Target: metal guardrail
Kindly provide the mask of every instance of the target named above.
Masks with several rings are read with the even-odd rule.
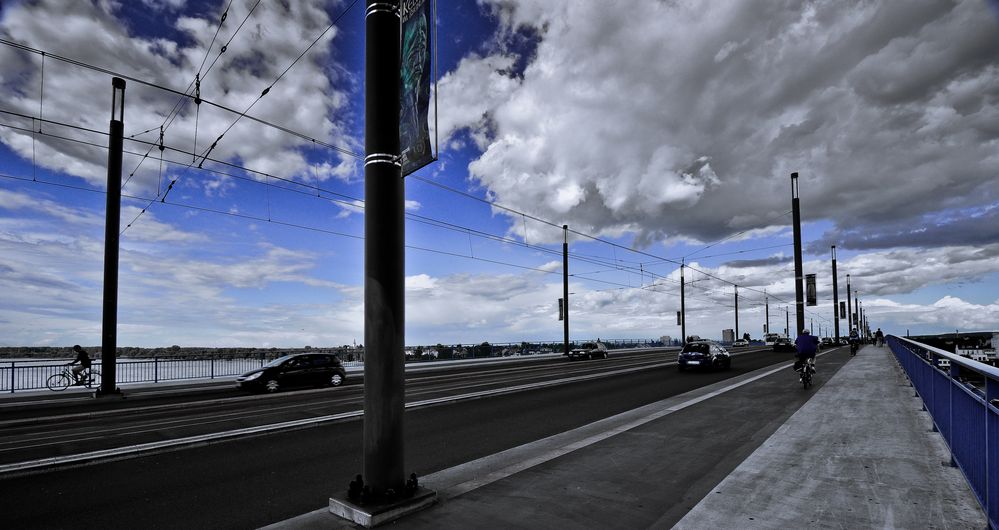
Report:
[[[235,376],[260,367],[281,354],[240,358],[218,357],[193,358],[179,358],[121,359],[116,364],[116,375],[117,383],[152,383],[190,379],[210,379]],[[62,372],[68,362],[11,361],[0,363],[0,392],[11,393],[18,391],[45,389],[47,377]],[[93,362],[93,367],[99,371],[101,359],[97,358]],[[344,362],[344,365],[360,364],[356,362]]]
[[[119,358],[116,365],[117,384],[146,383],[195,379],[211,379],[237,376],[259,367],[268,362],[289,353],[285,351],[275,351],[248,357],[235,357],[227,355],[190,358],[177,357],[161,358]],[[62,372],[69,361],[25,361],[0,361],[0,393],[45,389],[47,377]],[[445,359],[431,358],[419,358],[407,359],[407,363],[418,364],[450,360],[459,361],[484,360],[504,357],[495,344],[487,354],[475,355],[474,349],[465,356]],[[609,344],[612,351],[641,351],[648,348],[640,347],[649,341],[621,341]],[[363,352],[356,356],[352,353],[348,355],[337,354],[345,368],[363,367]],[[101,361],[100,357],[93,360],[93,365],[99,372]],[[543,357],[539,354],[525,355],[517,354],[517,357]],[[621,345],[640,346],[628,348],[613,348]],[[671,349],[676,347],[665,346],[658,348]],[[560,356],[561,351],[552,353]],[[320,350],[313,353],[325,353]],[[293,353],[309,353],[298,351]]]
[[[940,432],[951,451],[952,463],[961,469],[988,518],[991,529],[999,528],[999,369],[931,346],[896,336],[888,336],[887,342],[931,416],[935,430]],[[948,360],[951,365],[940,367],[940,360]]]

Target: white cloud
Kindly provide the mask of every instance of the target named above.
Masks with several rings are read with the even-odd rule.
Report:
[[[442,121],[442,132],[467,127],[484,152],[468,166],[471,174],[498,202],[596,234],[625,230],[636,235],[638,245],[669,239],[712,241],[746,229],[768,229],[768,220],[787,209],[789,172],[801,171],[802,202],[810,219],[828,218],[845,227],[867,227],[887,220],[912,220],[943,209],[999,202],[999,188],[990,185],[999,169],[995,151],[999,144],[999,99],[999,57],[994,52],[995,21],[986,4],[975,0],[956,2],[834,2],[770,3],[637,2],[624,9],[610,9],[601,3],[560,0],[497,0],[484,2],[503,22],[497,38],[505,44],[520,29],[538,36],[521,77],[511,70],[511,47],[486,57],[469,56],[442,79],[442,108],[454,105]],[[461,90],[445,98],[445,85]]]
[[[133,35],[110,4],[48,0],[7,6],[0,20],[0,30],[12,40],[179,90],[185,90],[204,59],[225,2],[205,11],[206,18],[182,16],[169,20],[184,36],[184,43]],[[330,23],[323,1],[284,3],[261,2],[201,84],[201,97],[241,111],[249,106]],[[330,43],[339,36],[335,27],[256,104],[249,114],[357,151],[357,141],[346,135],[346,93],[337,86],[346,76],[331,53]],[[249,126],[248,119],[229,130],[210,155],[214,158],[239,162],[254,169],[310,183],[331,178],[347,180],[357,172],[354,159],[316,148],[291,135],[256,124]],[[109,76],[49,59],[44,68],[44,118],[107,131],[111,89]],[[44,137],[0,127],[0,140],[29,161],[33,158],[40,166],[81,177],[97,187],[105,185],[106,150]],[[194,150],[197,123],[197,153],[203,153],[234,120],[235,116],[205,104],[198,106],[187,100],[165,133],[166,146],[184,150]],[[14,91],[4,107],[30,115],[38,115],[42,70],[39,56],[5,47],[0,50],[3,67],[0,80]],[[178,100],[178,96],[131,82],[126,86],[125,137],[150,129],[154,131],[137,138],[152,141],[157,139],[156,131]],[[236,0],[210,52],[205,71],[249,11],[253,2]],[[138,195],[155,190],[160,174],[156,149],[128,184]],[[104,144],[102,137],[45,124],[44,131]],[[165,158],[187,166],[193,158],[167,150]],[[306,162],[307,153],[315,153],[328,159],[317,167]],[[126,174],[138,165],[142,157],[125,155]],[[126,141],[125,150],[143,153],[149,147]],[[159,6],[176,10],[184,4],[179,0],[169,0]],[[19,118],[4,121],[30,128],[32,121]],[[207,185],[208,194],[224,191]],[[180,165],[167,164],[165,170],[176,170]]]

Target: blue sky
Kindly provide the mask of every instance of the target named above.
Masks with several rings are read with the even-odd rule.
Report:
[[[893,333],[999,328],[999,186],[995,186],[999,143],[999,33],[989,5],[979,2],[810,2],[695,5],[647,3],[626,11],[565,0],[441,1],[438,16],[440,159],[407,179],[407,344],[556,340],[561,334],[556,301],[561,295],[561,224],[600,241],[573,234],[570,241],[571,336],[578,339],[677,336],[679,259],[688,263],[688,332],[716,338],[734,325],[732,285],[700,272],[740,285],[740,330],[759,337],[763,329],[763,289],[770,293],[772,327],[783,328],[782,307],[793,298],[789,173],[799,171],[806,273],[818,274],[819,303],[806,318],[827,329],[833,321],[829,247],[837,244],[840,296],[843,300],[848,273],[872,322]],[[178,96],[134,82],[126,88],[124,177],[135,171],[124,190],[121,250],[119,345],[288,346],[344,344],[363,340],[363,173],[355,158],[245,119],[225,134],[202,171],[191,168],[191,150],[201,153],[236,117],[213,107],[188,103],[170,120]],[[201,97],[242,111],[339,15],[339,22],[248,113],[357,154],[363,152],[363,8],[346,2],[277,3],[234,0],[220,29],[217,21],[229,2],[151,1],[137,2],[11,2],[0,8],[2,38],[184,92],[207,55]],[[67,123],[103,132],[109,116],[110,76],[38,55],[0,45],[0,111],[0,289],[0,345],[99,344],[100,335],[106,136],[59,125]],[[149,145],[167,121],[164,159]]]

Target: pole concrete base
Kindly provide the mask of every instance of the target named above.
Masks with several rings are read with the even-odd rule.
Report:
[[[412,497],[389,503],[360,505],[348,500],[346,491],[331,497],[329,511],[333,514],[368,528],[374,527],[400,518],[428,507],[437,502],[437,492],[420,486]]]
[[[118,397],[124,400],[125,396],[121,389],[116,387],[114,391],[110,392],[104,392],[101,388],[97,388],[93,393],[93,398],[112,397]]]

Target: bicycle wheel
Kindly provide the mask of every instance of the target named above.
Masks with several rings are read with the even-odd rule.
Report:
[[[101,383],[101,374],[98,372],[92,372],[88,378],[86,386],[89,388],[100,387]]]
[[[68,375],[61,373],[50,376],[46,381],[46,386],[53,391],[61,391],[66,389],[72,382]]]

